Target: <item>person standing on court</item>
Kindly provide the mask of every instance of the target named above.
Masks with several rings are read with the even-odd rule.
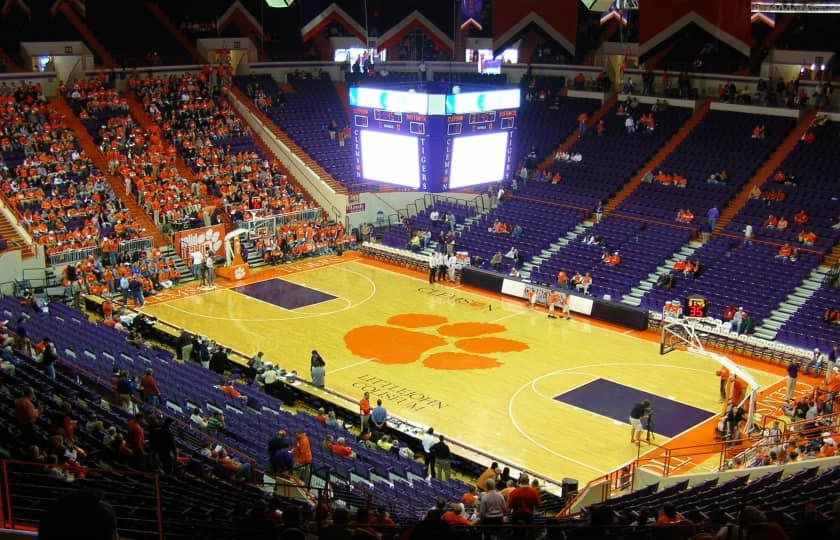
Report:
[[[719,403],[723,403],[726,401],[727,393],[727,386],[730,376],[730,372],[727,367],[721,366],[715,373],[720,379],[720,385],[719,389],[720,393]]]
[[[434,284],[437,271],[437,253],[433,253],[428,256],[429,277],[428,279],[430,284]]]
[[[446,261],[446,256],[441,252],[436,253],[437,275],[436,281],[440,282],[444,282],[447,268]]]
[[[313,385],[322,388],[325,386],[325,362],[316,349],[311,352],[311,361],[310,365],[311,379]]]
[[[431,452],[434,456],[436,477],[440,480],[446,482],[451,477],[451,468],[450,464],[451,454],[449,447],[446,445],[444,436],[440,434],[438,442],[431,447]]]
[[[214,253],[209,248],[206,255],[205,263],[207,276],[207,284],[210,288],[214,286],[214,279],[215,275],[214,266]]]
[[[651,404],[649,400],[645,400],[634,405],[630,413],[629,421],[631,425],[631,443],[636,443],[640,442],[641,435],[643,430],[642,419],[649,416]]]
[[[799,369],[799,363],[793,358],[787,366],[787,383],[786,400],[791,400],[794,396]]]
[[[370,417],[372,409],[369,400],[369,392],[364,392],[363,398],[359,401],[360,417],[360,428],[362,433],[368,428],[369,424]]]
[[[424,434],[421,442],[424,455],[424,463],[427,469],[427,478],[436,478],[435,467],[435,459],[431,449],[437,441],[434,435],[434,428],[429,428]]]

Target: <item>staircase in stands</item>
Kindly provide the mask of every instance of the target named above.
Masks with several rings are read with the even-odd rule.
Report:
[[[0,63],[5,64],[7,72],[18,72],[23,71],[17,64],[12,57],[8,54],[6,50],[0,47]]]
[[[7,247],[4,251],[11,251],[17,249],[21,249],[21,257],[26,258],[34,255],[34,251],[31,245],[20,235],[15,227],[6,217],[1,211],[0,214],[0,236],[6,241]]]
[[[334,85],[336,91],[342,102],[345,114],[350,119],[351,115],[349,103],[348,89],[346,83],[342,82],[335,82]]]
[[[83,38],[86,44],[99,59],[103,66],[110,69],[119,67],[116,61],[113,57],[96,37],[88,26],[75,10],[71,2],[61,2],[59,6],[59,10]]]
[[[179,29],[172,20],[160,7],[156,2],[145,2],[146,9],[157,18],[161,25],[172,37],[189,55],[195,63],[200,65],[206,63],[206,61],[193,44]]]
[[[69,105],[63,97],[56,97],[51,102],[52,107],[63,115],[66,123],[75,133],[80,145],[96,167],[102,172],[114,192],[136,221],[141,223],[146,232],[153,237],[156,246],[164,245],[166,241],[147,213],[138,203],[136,198],[126,193],[124,183],[114,175],[109,173],[107,160],[85,127],[74,113]]]
[[[616,195],[605,204],[604,209],[605,215],[609,215],[622,202],[641,184],[643,178],[647,172],[656,168],[667,158],[670,153],[680,145],[696,126],[708,113],[710,109],[710,102],[707,101],[700,106],[689,119],[671,138],[634,176]]]
[[[777,170],[784,160],[795,147],[799,140],[809,127],[816,116],[816,110],[812,109],[806,112],[795,127],[771,155],[726,207],[722,211],[714,231],[716,233],[720,233],[736,214],[741,211],[749,200],[751,191],[756,187],[761,185]]]

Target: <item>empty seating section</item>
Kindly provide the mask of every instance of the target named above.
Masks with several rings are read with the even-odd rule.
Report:
[[[593,128],[572,147],[571,151],[583,155],[580,163],[558,161],[551,164],[548,170],[552,175],[559,173],[562,179],[556,184],[533,183],[522,193],[531,196],[554,200],[562,203],[593,210],[600,201],[605,201],[617,192],[671,137],[691,115],[691,109],[672,107],[653,113],[655,129],[652,135],[639,133],[627,134],[624,125],[627,116],[617,115],[617,105],[604,115],[604,133],[598,137]],[[650,106],[640,105],[637,111],[631,113],[636,117],[650,112]]]
[[[116,369],[126,370],[132,375],[140,376],[148,367],[153,369],[167,413],[188,425],[194,407],[207,417],[215,411],[223,411],[226,425],[225,432],[213,432],[213,437],[251,459],[263,470],[270,470],[266,449],[269,439],[281,428],[293,434],[296,430],[304,430],[309,436],[314,457],[313,473],[317,475],[320,467],[329,467],[332,482],[354,491],[363,489],[371,493],[371,505],[390,508],[395,516],[402,519],[416,519],[438,499],[458,500],[468,486],[458,480],[424,482],[425,468],[420,462],[401,458],[396,454],[368,448],[354,442],[349,443],[359,458],[352,460],[340,457],[324,449],[321,443],[327,435],[343,436],[352,441],[352,434],[340,428],[327,427],[310,415],[288,413],[277,399],[252,388],[236,385],[246,400],[233,398],[213,387],[219,383],[219,376],[195,363],[182,364],[173,361],[171,353],[158,348],[136,347],[126,342],[126,333],[87,321],[85,315],[63,304],[51,304],[51,315],[47,317],[32,317],[27,324],[29,337],[35,342],[46,336],[53,339],[61,357],[108,382]],[[1,298],[0,314],[12,321],[16,321],[24,308],[13,298]]]
[[[596,296],[610,295],[613,300],[618,300],[652,272],[693,236],[693,231],[685,228],[646,224],[642,222],[610,216],[555,253],[547,260],[541,263],[538,271],[532,271],[532,280],[554,284],[557,273],[562,270],[570,277],[574,272],[590,273],[593,280],[590,293]],[[603,263],[600,256],[606,251],[612,253],[618,251],[621,259],[620,265],[612,266]],[[584,242],[586,236],[601,236],[601,245],[591,245]]]
[[[20,54],[22,42],[73,41],[81,41],[81,36],[62,14],[52,15],[51,10],[55,5],[41,2],[35,2],[27,6],[28,14],[21,9],[7,9],[0,17],[0,48],[4,49],[16,62],[19,67],[24,65]]]
[[[795,471],[782,478],[782,472],[770,472],[749,482],[746,474],[721,483],[718,479],[702,482],[689,488],[687,480],[660,490],[656,484],[637,490],[630,494],[610,500],[603,505],[613,511],[618,523],[629,523],[635,521],[642,511],[656,513],[665,503],[670,503],[687,519],[695,523],[705,523],[719,516],[729,523],[736,522],[738,514],[745,505],[751,505],[773,516],[783,524],[792,525],[803,517],[811,506],[814,519],[824,519],[831,514],[833,504],[836,498],[836,486],[840,476],[840,467],[826,468],[821,473],[817,467]],[[586,514],[594,514],[596,507],[589,507]]]
[[[285,105],[276,105],[268,110],[267,115],[333,177],[351,190],[359,191],[372,188],[371,184],[359,185],[354,174],[354,162],[349,141],[341,147],[337,138],[331,138],[327,130],[333,121],[339,130],[344,129],[348,124],[344,106],[336,91],[335,87],[328,75],[324,74],[319,78],[303,78],[290,76],[289,81],[295,91],[284,94],[283,98],[273,100],[275,104],[285,101]],[[278,84],[269,76],[258,78],[258,85],[271,97],[277,96],[281,91]],[[247,81],[239,81],[240,86],[246,87]]]
[[[409,218],[409,227],[403,226],[394,227],[386,231],[380,239],[382,243],[395,248],[406,248],[412,231],[430,231],[432,241],[439,241],[441,235],[446,236],[450,230],[450,224],[444,220],[445,213],[451,213],[455,216],[456,224],[464,224],[465,219],[475,217],[475,209],[462,205],[443,202],[437,202],[423,212]],[[434,221],[429,217],[435,210],[439,213],[439,219]]]
[[[800,141],[779,167],[785,177],[793,176],[795,184],[774,180],[775,172],[762,187],[762,192],[782,191],[785,195],[783,200],[760,198],[752,198],[726,227],[726,231],[738,234],[748,223],[753,226],[757,238],[796,245],[799,234],[805,229],[815,233],[817,238],[812,248],[821,251],[828,251],[840,236],[840,228],[833,228],[840,215],[840,178],[837,174],[836,156],[840,154],[840,122],[828,122],[824,127],[811,127],[816,139],[812,142]],[[775,218],[784,217],[790,225],[784,230],[761,227],[772,214]],[[808,222],[801,226],[795,223],[795,215],[803,209],[808,216]]]
[[[709,315],[721,319],[723,310],[729,305],[742,306],[758,325],[810,272],[820,259],[818,255],[810,253],[802,253],[798,261],[793,263],[776,259],[778,246],[758,243],[744,244],[740,239],[728,237],[715,237],[692,254],[690,258],[700,261],[700,270],[697,277],[693,278],[677,274],[675,286],[669,290],[652,289],[642,300],[642,307],[657,311],[661,310],[663,303],[675,298],[682,299],[692,294],[698,294],[708,298],[710,305]]]
[[[795,120],[789,118],[743,114],[720,111],[711,111],[657,169],[667,174],[679,174],[687,179],[687,187],[680,188],[655,181],[643,184],[618,206],[616,212],[669,222],[674,222],[679,209],[691,209],[698,225],[704,222],[707,211],[714,206],[722,208],[739,190],[776,148],[795,124]],[[724,171],[730,176],[726,184],[714,184],[706,182],[712,173]],[[765,124],[767,133],[766,139],[752,139],[751,134],[755,124]]]
[[[516,167],[529,152],[533,149],[536,155],[538,163],[555,150],[577,127],[577,119],[580,114],[591,114],[600,107],[599,100],[581,98],[559,97],[555,103],[554,99],[523,101],[519,114],[517,131],[515,135],[516,143],[513,166]]]
[[[143,233],[124,208],[102,175],[79,147],[77,138],[61,116],[50,108],[39,87],[22,87],[13,93],[0,97],[4,105],[0,120],[4,128],[3,138],[0,142],[0,154],[6,166],[0,170],[0,189],[21,217],[22,223],[37,243],[44,245],[48,255],[79,248],[96,247],[101,237],[135,238]]]
[[[87,23],[103,46],[109,51],[119,65],[126,67],[132,67],[152,65],[189,65],[193,63],[181,46],[165,29],[146,6],[146,2],[138,1],[124,4],[106,2],[87,12],[86,17]],[[114,22],[120,20],[131,21],[127,24],[119,24]]]
[[[818,348],[825,353],[840,342],[840,324],[824,322],[823,317],[828,309],[840,311],[840,288],[827,284],[823,284],[792,316],[781,328],[776,335],[775,340],[808,349]]]
[[[581,163],[561,161],[554,162],[548,170],[550,175],[560,174],[560,183],[531,183],[522,193],[529,196],[552,200],[590,210],[610,197],[650,159],[690,116],[690,109],[670,107],[653,113],[656,128],[652,134],[627,133],[624,126],[626,116],[618,115],[616,106],[604,116],[604,132],[598,136],[593,128],[574,144],[570,151],[583,154]],[[611,216],[557,251],[531,271],[531,279],[553,284],[560,269],[569,274],[576,272],[592,273],[593,283],[590,292],[596,295],[610,294],[613,299],[618,299],[672,254],[679,246],[688,241],[692,234],[689,229],[647,224],[640,221]],[[620,252],[621,262],[618,266],[607,266],[601,263],[600,256],[604,249]],[[584,244],[585,236],[602,236],[602,246]],[[635,116],[650,113],[650,106],[641,106],[631,114]]]
[[[585,214],[580,210],[557,206],[548,202],[513,199],[482,217],[479,221],[473,222],[467,230],[457,237],[455,246],[457,250],[468,251],[470,256],[480,256],[484,261],[478,266],[489,267],[489,261],[496,252],[501,252],[504,256],[512,247],[516,247],[525,261],[537,255],[559,237],[564,235],[584,219]],[[519,238],[514,238],[507,234],[497,234],[489,230],[496,220],[512,226],[517,223],[524,230]],[[513,264],[511,259],[505,258],[499,271],[508,272]]]

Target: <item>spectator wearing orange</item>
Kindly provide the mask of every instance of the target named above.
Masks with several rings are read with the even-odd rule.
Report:
[[[602,255],[602,261],[608,266],[616,266],[620,264],[621,260],[620,256],[618,251],[616,251],[611,254],[605,251]]]
[[[659,516],[656,522],[656,526],[672,525],[683,521],[684,519],[676,510],[676,509],[672,503],[665,503],[660,511]]]
[[[689,224],[694,220],[694,216],[693,212],[689,209],[680,209],[677,214],[676,221],[687,224]]]
[[[470,485],[468,487],[468,491],[463,494],[460,501],[464,506],[475,506],[478,500],[476,493],[476,486]]]
[[[456,526],[472,526],[474,523],[462,515],[463,511],[462,505],[458,503],[453,503],[448,511],[443,514],[440,519],[446,524]]]
[[[784,243],[779,249],[775,258],[778,259],[788,260],[793,253],[793,249],[788,243]]]
[[[301,431],[296,431],[296,443],[292,451],[295,462],[295,470],[298,477],[303,483],[308,483],[310,474],[311,466],[313,458],[309,440],[305,432]]]
[[[803,226],[809,222],[809,216],[805,210],[802,209],[794,215],[794,223],[798,225]]]
[[[491,479],[498,480],[500,476],[499,466],[497,462],[493,462],[488,468],[484,470],[477,480],[476,485],[479,491],[486,491],[486,480]]]
[[[813,231],[807,230],[803,230],[798,236],[798,241],[802,244],[808,246],[813,246],[817,239],[817,235]]]
[[[727,390],[727,386],[730,376],[730,372],[726,366],[720,366],[720,368],[714,372],[718,377],[720,382],[719,386],[719,390],[720,394],[719,403],[724,403],[726,400]]]

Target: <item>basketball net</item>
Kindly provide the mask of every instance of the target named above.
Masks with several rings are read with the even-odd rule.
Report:
[[[701,339],[702,334],[707,333],[699,324],[698,319],[688,318],[681,318],[672,305],[668,313],[663,312],[662,327],[660,338],[660,354],[664,355],[676,350],[682,350],[708,358],[727,368],[731,374],[747,383],[749,389],[742,402],[734,405],[744,406],[747,410],[747,434],[752,430],[757,394],[761,387],[754,378],[743,368],[722,354],[706,350]],[[729,386],[731,392],[732,382]]]

